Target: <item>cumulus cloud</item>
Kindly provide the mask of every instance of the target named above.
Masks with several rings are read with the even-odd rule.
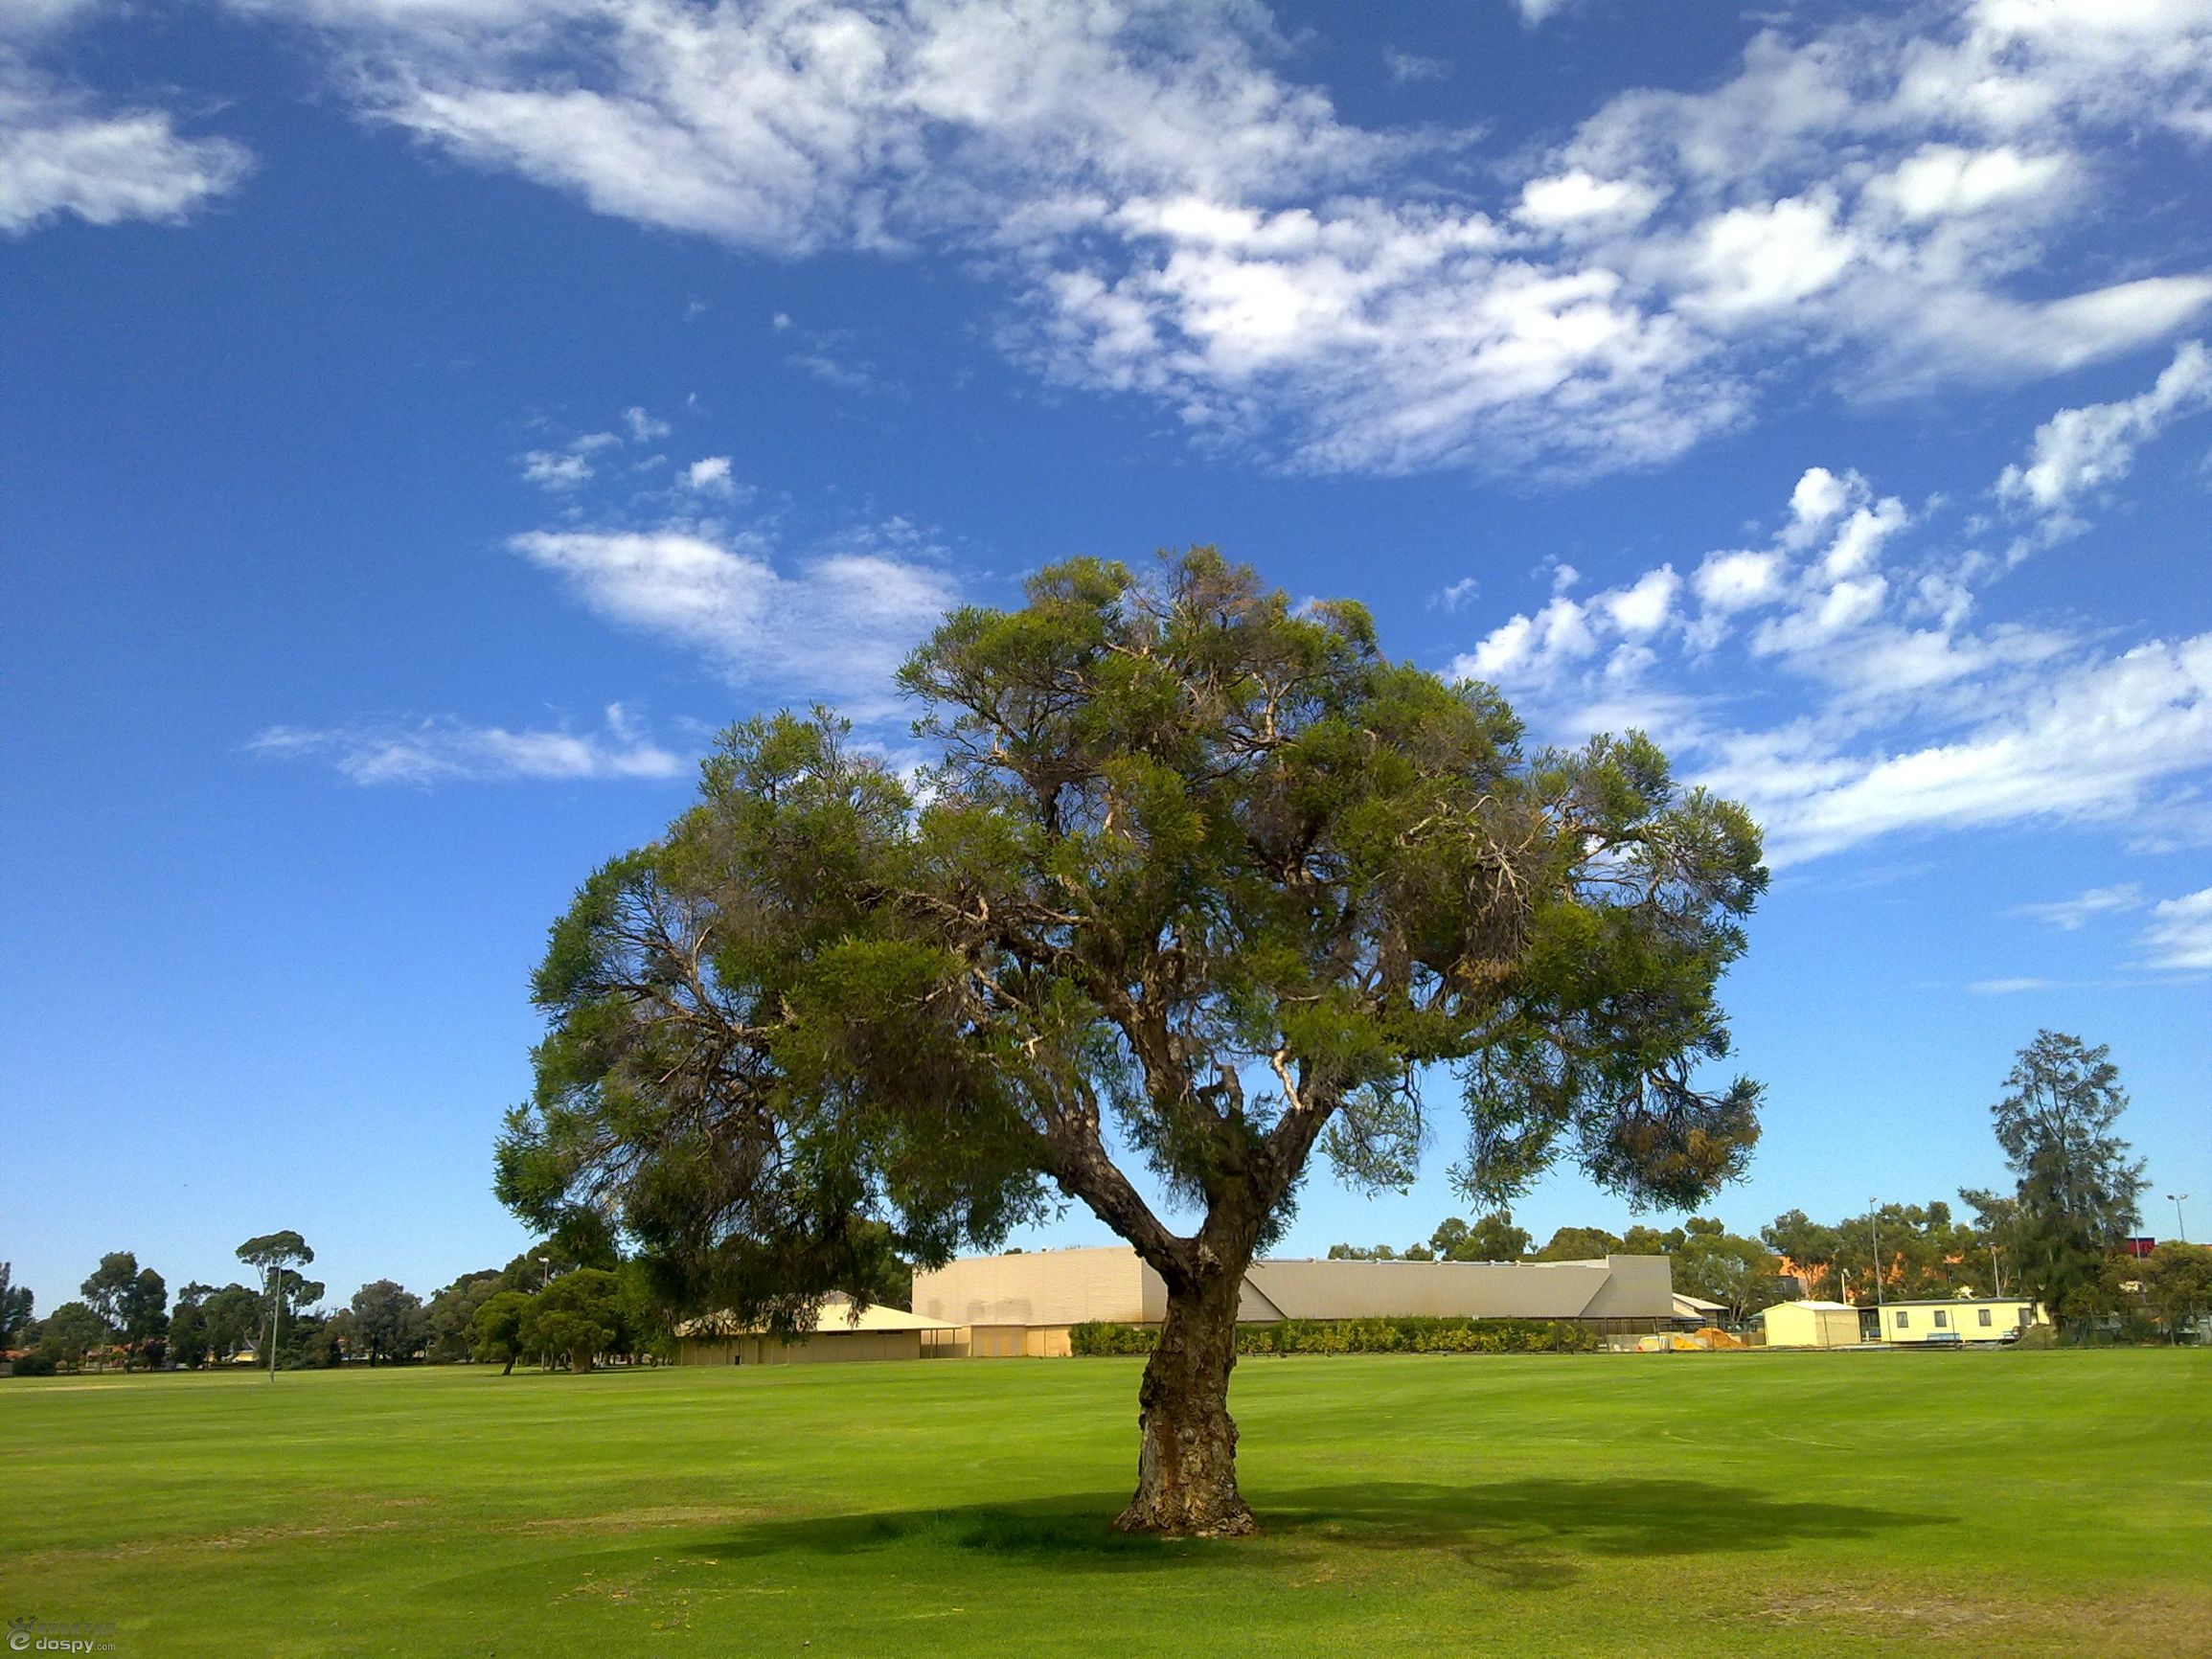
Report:
[[[1694,778],[1746,803],[1767,830],[1769,860],[1781,865],[1838,852],[1888,835],[2041,822],[2149,822],[2212,773],[2212,634],[2151,640],[2127,649],[2049,627],[1975,621],[1975,581],[1995,561],[1908,548],[1916,515],[1857,473],[1814,467],[1801,475],[1768,545],[1706,555],[1685,580],[1669,562],[1583,599],[1556,590],[1546,604],[1498,625],[1452,665],[1454,674],[1499,683],[1556,739],[1635,724],[1654,733]],[[2117,887],[2030,911],[2063,926],[2136,900]]]
[[[657,743],[620,704],[609,705],[598,732],[478,726],[448,719],[317,728],[279,725],[262,730],[248,747],[271,758],[320,760],[356,784],[429,785],[446,782],[655,780],[681,777],[692,761]]]
[[[82,22],[102,9],[88,0],[12,0],[0,10],[0,234],[21,235],[67,215],[103,227],[131,220],[179,223],[211,200],[236,188],[252,168],[245,148],[224,137],[192,138],[179,132],[173,113],[158,108],[122,106],[39,67],[34,58],[67,27]]]
[[[701,9],[673,0],[230,0],[331,31],[359,107],[458,156],[573,193],[596,211],[788,258],[842,249],[953,251],[1010,296],[999,341],[1055,382],[1154,399],[1202,441],[1308,470],[1386,472],[1440,467],[1587,472],[1660,463],[1755,409],[1762,368],[1786,360],[1858,395],[1884,395],[1944,379],[2010,380],[2060,372],[2162,338],[2212,307],[2212,275],[2107,258],[2090,221],[2138,137],[2212,110],[2212,21],[2199,5],[2091,0],[1937,0],[1848,22],[1768,29],[1717,85],[1619,95],[1496,186],[1468,183],[1477,133],[1366,129],[1277,67],[1289,60],[1265,11],[1246,1],[898,0]],[[810,374],[853,368],[817,351]],[[1532,24],[1552,0],[1517,0]]]
[[[1995,487],[2002,501],[2041,516],[2055,533],[2079,528],[2076,503],[2128,476],[2137,450],[2176,420],[2212,405],[2212,358],[2201,341],[2187,341],[2150,389],[2132,398],[2060,410],[2035,433],[2027,462],[2006,466]]]
[[[694,491],[726,494],[732,491],[731,458],[726,456],[712,456],[694,461],[684,471],[685,482]]]

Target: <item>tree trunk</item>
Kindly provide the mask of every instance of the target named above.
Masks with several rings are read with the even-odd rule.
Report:
[[[573,1374],[589,1374],[594,1368],[594,1355],[587,1350],[579,1349],[572,1352],[570,1358],[570,1368]]]
[[[1141,1443],[1138,1487],[1130,1503],[1114,1524],[1116,1531],[1187,1536],[1239,1537],[1257,1532],[1256,1519],[1240,1495],[1234,1464],[1238,1431],[1227,1408],[1228,1384],[1236,1360],[1235,1325],[1243,1273],[1216,1269],[1193,1283],[1171,1284],[1165,1321],[1140,1387]]]

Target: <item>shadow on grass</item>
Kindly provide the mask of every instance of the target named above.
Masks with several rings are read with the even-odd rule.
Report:
[[[1577,1557],[1677,1557],[1780,1550],[1807,1541],[1852,1539],[1947,1523],[1950,1518],[1828,1502],[1783,1501],[1750,1489],[1685,1479],[1539,1479],[1458,1488],[1410,1482],[1372,1482],[1253,1493],[1266,1538],[1278,1546],[1429,1552],[1458,1557],[1467,1567],[1528,1589],[1565,1584],[1580,1575]],[[717,1542],[718,1555],[756,1558],[780,1555],[844,1556],[893,1548],[961,1551],[1080,1571],[1155,1568],[1179,1560],[1221,1562],[1233,1552],[1267,1546],[1122,1535],[1109,1529],[1123,1494],[1094,1492],[1021,1503],[757,1522]]]

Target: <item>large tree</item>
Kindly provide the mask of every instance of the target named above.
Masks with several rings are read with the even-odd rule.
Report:
[[[237,1248],[236,1255],[240,1261],[257,1268],[262,1276],[267,1322],[266,1354],[272,1380],[278,1368],[283,1322],[286,1311],[321,1298],[322,1286],[304,1280],[296,1269],[313,1262],[314,1253],[297,1231],[285,1230],[251,1239]]]
[[[34,1321],[34,1297],[30,1287],[12,1284],[12,1262],[0,1261],[0,1352],[13,1350],[24,1337]]]
[[[2020,1052],[2006,1080],[2007,1094],[1991,1107],[1996,1138],[2018,1181],[2022,1292],[2041,1303],[2061,1328],[2109,1308],[2106,1259],[2139,1224],[2144,1165],[2114,1128],[2128,1102],[2108,1046],[2087,1047],[2077,1037],[2045,1029]]]
[[[422,1299],[393,1281],[380,1280],[364,1284],[350,1301],[350,1336],[359,1352],[366,1351],[372,1369],[384,1358],[406,1357],[421,1350],[429,1335]]]
[[[1079,559],[1038,574],[1020,609],[956,611],[901,670],[933,758],[912,780],[856,746],[827,712],[735,726],[707,762],[699,802],[656,843],[604,866],[555,927],[534,991],[548,1019],[533,1102],[511,1116],[498,1154],[498,1191],[532,1225],[550,1230],[580,1210],[619,1216],[674,1300],[790,1328],[867,1271],[868,1219],[889,1223],[901,1255],[926,1262],[996,1242],[1060,1194],[1085,1204],[1166,1282],[1166,1318],[1140,1387],[1140,1474],[1123,1529],[1219,1535],[1249,1532],[1227,1402],[1239,1292],[1247,1264],[1284,1228],[1316,1148],[1353,1184],[1402,1189],[1415,1176],[1436,1083],[1456,1078],[1470,1125],[1458,1183],[1476,1203],[1507,1202],[1562,1155],[1630,1199],[1686,1206],[1741,1171],[1757,1133],[1754,1083],[1700,1087],[1697,1070],[1729,1047],[1715,990],[1765,879],[1756,830],[1740,807],[1676,784],[1660,752],[1640,735],[1536,750],[1495,692],[1384,659],[1359,605],[1289,601],[1203,548],[1141,580],[1121,565]]]
[[[114,1252],[103,1256],[97,1270],[80,1284],[80,1294],[123,1347],[126,1372],[133,1358],[147,1353],[150,1345],[167,1330],[168,1294],[163,1277],[150,1268],[141,1268],[133,1252]]]

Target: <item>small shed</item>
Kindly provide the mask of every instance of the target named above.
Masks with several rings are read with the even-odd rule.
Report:
[[[739,1328],[728,1314],[707,1316],[678,1326],[678,1363],[686,1365],[732,1364],[775,1365],[878,1360],[920,1359],[953,1341],[956,1327],[878,1303],[857,1309],[846,1297],[834,1295],[825,1300],[811,1332],[788,1339],[755,1328]]]
[[[1860,1339],[1859,1310],[1847,1304],[1829,1301],[1800,1301],[1770,1306],[1757,1316],[1765,1329],[1767,1347],[1825,1349],[1859,1346]]]
[[[1673,1322],[1680,1329],[1694,1330],[1722,1326],[1728,1312],[1726,1305],[1675,1291],[1672,1295]]]

